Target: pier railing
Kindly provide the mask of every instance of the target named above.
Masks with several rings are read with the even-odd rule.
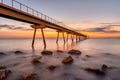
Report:
[[[32,8],[27,6],[27,5],[21,3],[15,0],[0,0],[0,3],[5,4],[19,10],[27,13],[37,17],[41,19],[52,23],[57,25],[65,27],[69,29],[74,30],[72,29],[68,26],[64,24],[61,22],[57,21],[54,19],[36,10]]]

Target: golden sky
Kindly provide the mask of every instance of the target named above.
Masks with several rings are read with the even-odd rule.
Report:
[[[119,22],[109,23],[102,23],[94,22],[87,21],[79,23],[71,22],[66,22],[67,25],[72,26],[71,28],[72,28],[79,32],[89,36],[91,38],[116,38],[120,37],[120,26]],[[2,23],[1,21],[0,24],[0,38],[32,38],[33,36],[34,28],[33,30],[30,26],[32,25],[30,24],[21,22],[7,19],[3,18],[1,18]],[[56,38],[57,34],[56,30],[48,29],[44,29],[45,37],[48,38]],[[37,30],[37,32],[36,37],[39,38],[41,37],[41,30]],[[60,37],[63,37],[61,32]],[[65,35],[66,37],[66,32]]]

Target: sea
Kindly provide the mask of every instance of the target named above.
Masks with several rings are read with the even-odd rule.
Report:
[[[58,43],[56,43],[56,39],[52,38],[53,39],[48,38],[50,39],[46,39],[47,46],[46,49],[44,47],[43,40],[41,39],[36,39],[35,42],[34,48],[31,47],[32,41],[32,39],[0,39],[0,52],[4,53],[6,55],[0,54],[0,66],[5,66],[8,68],[7,69],[11,70],[11,73],[7,76],[5,80],[23,80],[25,79],[22,79],[23,75],[28,74],[36,74],[36,77],[38,78],[32,79],[29,80],[120,80],[120,38],[111,39],[113,38],[107,39],[88,39],[77,42],[74,39],[73,43],[70,38],[64,45],[64,43],[63,39],[59,39]],[[103,65],[106,65],[107,67],[105,71],[102,71],[106,74],[102,75],[93,71],[88,71],[85,69],[92,69],[101,70],[101,69]],[[63,65],[62,60],[69,56],[72,56],[73,60],[74,61],[70,64],[64,64]],[[78,50],[79,50],[83,53],[80,55],[74,55],[68,54],[68,51],[73,49]],[[53,52],[53,54],[51,55],[42,55],[41,53],[43,50],[48,50]],[[40,64],[33,64],[32,61],[34,58],[38,58],[40,62]],[[49,65],[53,65],[57,67],[53,70],[48,69],[48,66],[51,66]],[[15,51],[20,51],[23,53],[21,54],[15,54]],[[59,49],[59,53],[58,51]]]

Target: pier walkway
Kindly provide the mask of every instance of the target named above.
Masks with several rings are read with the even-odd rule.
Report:
[[[68,33],[67,34],[71,34],[72,41],[73,39],[73,35],[77,36],[76,37],[76,41],[78,38],[79,40],[81,36],[82,37],[86,38],[87,36],[76,31],[77,30],[72,29],[68,26],[60,22],[55,20],[56,19],[51,18],[44,14],[25,5],[15,0],[9,0],[9,4],[5,3],[5,0],[1,0],[0,3],[0,17],[3,17],[16,20],[19,21],[26,22],[32,24],[34,24],[30,26],[34,29],[33,41],[32,42],[32,48],[34,45],[35,37],[37,29],[41,29],[42,35],[43,37],[44,47],[46,47],[46,43],[44,34],[44,30],[42,29],[47,28],[55,29],[58,33],[56,42],[58,42],[59,34],[61,31],[63,34],[64,43],[65,43],[65,39],[64,32]],[[17,4],[17,8],[16,6]],[[67,36],[68,39],[68,35]]]

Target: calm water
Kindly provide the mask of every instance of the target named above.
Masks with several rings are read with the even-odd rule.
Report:
[[[29,73],[34,73],[38,74],[39,79],[37,80],[120,80],[120,39],[90,39],[82,41],[78,43],[74,42],[72,43],[70,39],[69,42],[64,45],[62,39],[59,40],[59,44],[57,44],[55,43],[55,39],[47,39],[47,50],[50,50],[54,52],[54,54],[50,56],[42,56],[40,52],[44,49],[43,46],[42,40],[40,39],[36,39],[35,48],[35,50],[34,51],[31,47],[31,39],[0,39],[0,52],[3,52],[7,55],[3,56],[0,56],[0,66],[4,65],[8,67],[12,72],[8,78],[6,79],[9,80],[19,80],[22,74]],[[66,57],[70,55],[66,53],[68,52],[67,51],[71,49],[77,49],[81,51],[82,53],[83,54],[78,56],[74,55],[71,55],[73,57],[74,61],[71,65],[64,65],[60,62]],[[108,70],[107,69],[106,76],[101,76],[90,73],[85,71],[84,68],[93,68],[97,69],[101,68],[102,64],[105,64],[112,68]],[[31,62],[32,59],[41,56],[43,57],[39,60],[43,63],[39,65],[33,65]],[[58,67],[53,71],[51,71],[46,68],[50,65],[55,65]],[[24,54],[18,55],[14,54],[14,50],[15,52],[16,50],[20,50],[20,51],[24,52]],[[61,53],[56,52],[56,50],[57,50],[62,50],[65,52]],[[92,57],[86,57],[86,55],[90,55]]]

